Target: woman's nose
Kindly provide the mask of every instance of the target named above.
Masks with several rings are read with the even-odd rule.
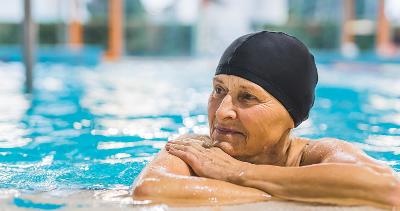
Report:
[[[217,110],[216,111],[216,116],[219,120],[234,119],[236,118],[237,114],[235,110],[234,111],[234,106],[232,100],[232,98],[228,93],[221,102]]]

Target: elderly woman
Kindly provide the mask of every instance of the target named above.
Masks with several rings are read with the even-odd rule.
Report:
[[[136,200],[147,199],[160,203],[239,203],[269,200],[271,196],[290,200],[347,205],[366,204],[380,206],[400,206],[400,181],[390,167],[381,164],[347,142],[330,138],[312,140],[291,136],[291,130],[307,119],[310,110],[314,102],[314,91],[318,78],[314,59],[306,47],[298,39],[283,33],[262,31],[240,37],[229,46],[222,56],[213,81],[213,89],[208,102],[208,117],[211,136],[187,135],[167,143],[165,147],[143,171],[136,181],[133,196]]]

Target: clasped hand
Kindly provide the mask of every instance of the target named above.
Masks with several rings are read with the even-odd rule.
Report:
[[[235,183],[239,177],[243,174],[244,168],[248,163],[237,160],[229,155],[219,148],[211,146],[203,141],[198,140],[189,138],[184,139],[169,141],[166,145],[166,149],[169,153],[178,157],[191,167],[197,176],[210,178]]]

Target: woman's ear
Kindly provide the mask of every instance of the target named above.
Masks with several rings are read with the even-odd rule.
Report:
[[[288,118],[290,119],[287,121],[289,121],[288,126],[289,124],[288,129],[291,130],[295,127],[294,124],[294,120],[293,122],[292,118]]]
[[[285,117],[286,116],[285,120],[286,119],[285,125],[287,125],[287,128],[290,130],[294,128],[295,128],[295,124],[292,118],[287,110],[285,108],[286,113]]]

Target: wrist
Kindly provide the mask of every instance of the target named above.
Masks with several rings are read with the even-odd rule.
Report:
[[[273,194],[280,195],[284,195],[285,187],[285,179],[282,174],[282,167],[269,165],[258,165],[249,163],[245,163],[241,166],[241,170],[235,175],[231,177],[229,182],[242,186],[254,188],[258,189],[270,194],[275,193]]]
[[[254,164],[249,163],[245,162],[241,162],[239,166],[238,167],[235,172],[228,177],[228,182],[233,183],[238,185],[242,185],[245,183],[247,175],[249,174],[249,172]]]

